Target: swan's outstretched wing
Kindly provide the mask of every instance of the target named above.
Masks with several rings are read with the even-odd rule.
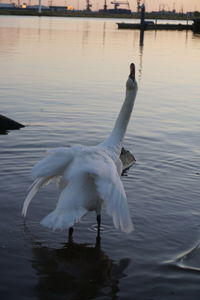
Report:
[[[22,216],[24,216],[25,217],[27,213],[28,208],[31,201],[38,191],[45,183],[46,180],[49,180],[44,177],[42,177],[40,178],[35,180],[31,186],[30,190],[24,202],[22,210]]]
[[[125,232],[131,232],[133,228],[132,222],[129,213],[125,192],[120,178],[118,174],[117,169],[112,159],[104,152],[94,147],[91,152],[87,149],[81,153],[75,158],[67,171],[67,179],[69,182],[65,189],[64,188],[61,194],[56,209],[41,221],[43,225],[55,229],[62,229],[67,228],[78,222],[85,213],[90,210],[96,210],[98,214],[97,198],[102,199],[107,209],[108,214],[112,216],[115,227]]]
[[[133,225],[130,217],[127,200],[123,185],[120,178],[117,174],[113,174],[113,175],[111,179],[104,177],[98,177],[96,181],[97,186],[100,196],[105,202],[108,214],[112,217],[114,225],[116,228],[121,230],[124,232],[131,232],[133,229]]]
[[[33,167],[32,171],[32,175],[34,179],[40,177],[48,177],[57,176],[63,173],[64,170],[73,158],[75,149],[73,147],[69,148],[58,148],[51,150],[47,151],[47,157],[46,157],[40,161]]]
[[[41,221],[41,224],[51,229],[56,230],[62,230],[67,229],[71,227],[80,220],[82,216],[84,216],[87,212],[87,205],[88,199],[91,199],[92,195],[92,190],[85,188],[85,181],[78,177],[78,180],[74,180],[70,181],[68,185],[64,188],[60,195],[56,208]]]
[[[101,152],[97,153],[92,153],[82,161],[81,167],[83,171],[93,176],[97,189],[99,196],[104,202],[106,206],[108,214],[112,216],[115,227],[125,232],[131,232],[133,229],[133,225],[129,213],[127,200],[123,185],[117,171],[117,169],[112,159],[104,153]]]
[[[33,198],[42,186],[46,185],[47,184],[53,179],[57,177],[62,175],[63,172],[71,161],[76,150],[77,149],[75,148],[80,146],[74,146],[76,147],[67,148],[58,148],[51,150],[47,152],[47,157],[38,162],[33,168],[32,171],[32,175],[35,180],[32,185],[31,184],[30,190],[24,202],[22,211],[22,215],[25,217],[30,203]]]

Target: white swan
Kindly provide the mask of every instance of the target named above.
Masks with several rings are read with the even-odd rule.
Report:
[[[130,66],[131,73],[126,83],[126,92],[125,99],[120,112],[110,136],[101,143],[96,146],[88,146],[77,145],[67,148],[57,148],[47,152],[47,157],[37,163],[32,170],[32,175],[35,180],[30,188],[30,191],[25,200],[21,214],[25,217],[31,200],[42,186],[47,184],[55,178],[61,188],[61,193],[56,208],[42,220],[41,224],[52,229],[69,229],[69,234],[72,235],[73,229],[73,225],[77,222],[89,211],[96,211],[98,227],[98,235],[100,238],[100,232],[101,212],[103,204],[106,206],[107,212],[112,218],[115,227],[125,232],[132,232],[133,226],[129,213],[126,195],[120,177],[122,170],[122,164],[120,158],[119,159],[123,140],[131,114],[137,92],[137,83],[135,79],[135,67],[133,63]]]

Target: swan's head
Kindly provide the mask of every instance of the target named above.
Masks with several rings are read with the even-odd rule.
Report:
[[[130,75],[133,75],[135,78],[135,65],[136,64],[132,63],[130,65]]]
[[[127,90],[132,90],[134,89],[136,85],[135,80],[135,65],[136,64],[132,63],[130,65],[130,74],[128,79],[126,83],[126,86]]]

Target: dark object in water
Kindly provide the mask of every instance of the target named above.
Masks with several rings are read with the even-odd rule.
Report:
[[[13,120],[2,115],[0,115],[0,132],[6,132],[8,130],[12,130],[19,129],[25,127],[25,126]]]
[[[123,166],[123,172],[132,166],[133,164],[136,160],[134,156],[131,152],[127,150],[123,147],[122,146],[121,155],[120,153],[120,158],[122,162]]]
[[[177,24],[173,24],[165,23],[166,24],[160,23],[162,24],[155,23],[152,21],[146,21],[145,20],[143,29],[146,30],[191,30],[193,29],[193,25],[189,24],[180,24],[182,23]],[[141,27],[140,23],[128,23],[120,22],[122,23],[117,23],[118,27],[118,29],[130,29],[137,30],[141,28]]]
[[[193,25],[193,29],[194,33],[196,33],[200,34],[200,18],[195,19],[192,21],[194,21]]]

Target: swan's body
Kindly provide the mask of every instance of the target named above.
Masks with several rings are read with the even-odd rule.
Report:
[[[84,216],[89,211],[96,211],[97,216],[100,217],[102,206],[105,204],[108,214],[112,216],[114,226],[125,232],[131,232],[133,228],[132,222],[129,214],[126,196],[120,177],[122,170],[122,164],[120,158],[120,154],[123,140],[133,107],[137,91],[137,83],[130,76],[127,81],[126,86],[126,96],[119,115],[111,135],[103,142],[95,146],[90,147],[79,145],[73,146],[69,148],[58,148],[47,152],[47,157],[40,161],[33,167],[32,174],[35,180],[24,203],[22,214],[25,216],[31,200],[42,186],[49,183],[51,180],[56,179],[61,189],[61,193],[56,208],[41,221],[43,225],[53,229],[65,229],[70,228]],[[100,225],[100,218],[97,219]]]

